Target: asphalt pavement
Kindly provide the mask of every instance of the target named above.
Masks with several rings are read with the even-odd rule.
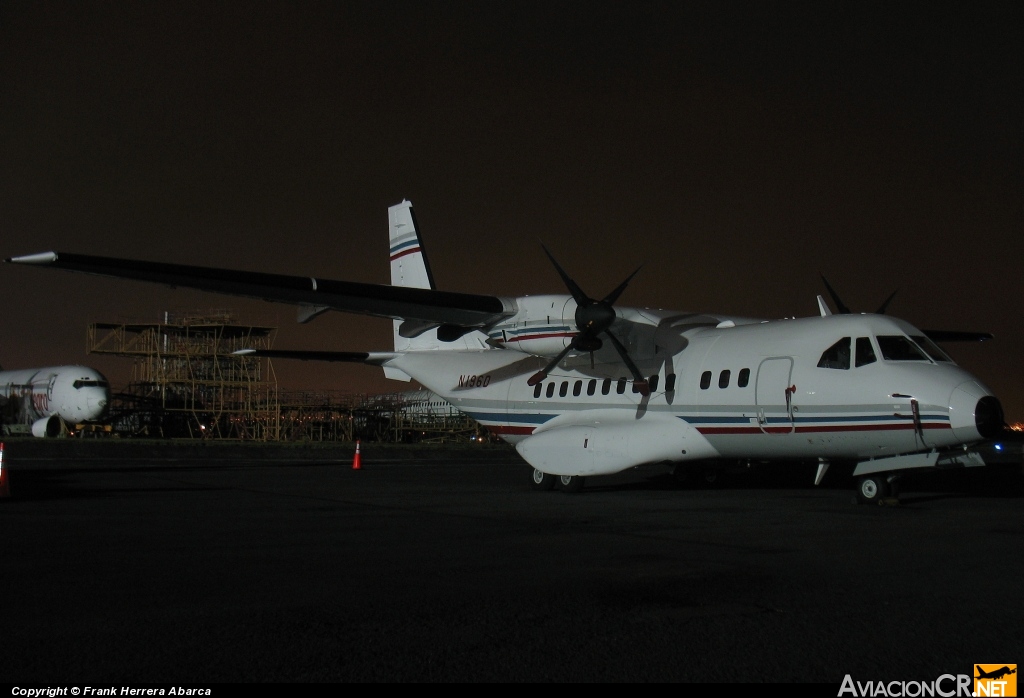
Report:
[[[9,471],[12,497],[0,500],[2,588],[0,681],[21,685],[408,682],[805,682],[839,685],[847,673],[858,681],[933,680],[942,674],[969,674],[977,662],[1015,663],[1024,657],[1022,591],[1024,514],[1019,471],[1006,478],[969,473],[911,480],[891,506],[857,506],[844,482],[814,487],[802,472],[739,479],[723,489],[683,489],[663,471],[642,469],[590,481],[580,494],[531,491],[526,464],[508,457],[377,461],[364,455],[360,471],[343,458],[268,461],[242,458],[129,459],[78,466],[42,461]]]

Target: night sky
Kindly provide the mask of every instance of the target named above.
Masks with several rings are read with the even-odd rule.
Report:
[[[505,295],[565,292],[539,244],[543,241],[590,296],[604,296],[641,263],[645,265],[618,303],[769,318],[816,315],[822,272],[854,311],[873,311],[895,290],[889,313],[926,328],[993,332],[991,343],[945,345],[955,359],[996,391],[1011,421],[1024,419],[1024,146],[1024,6],[1019,3],[489,3],[364,3],[4,2],[0,11],[0,257],[55,250],[388,284],[387,208],[405,198],[413,201],[437,284],[446,290]],[[335,313],[297,326],[294,307],[49,270],[0,265],[4,369],[85,362],[123,388],[131,361],[85,353],[89,322],[157,321],[164,311],[231,308],[242,322],[279,327],[276,349],[390,350],[392,325],[387,320]],[[372,367],[275,361],[280,388],[380,392],[407,389]]]

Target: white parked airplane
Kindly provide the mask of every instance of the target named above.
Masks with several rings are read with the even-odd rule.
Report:
[[[93,368],[75,365],[0,371],[0,421],[6,434],[20,427],[28,427],[33,435],[39,437],[59,435],[66,426],[97,421],[104,416],[110,401],[110,389],[107,379]]]
[[[391,286],[50,252],[11,258],[10,262],[180,286],[298,305],[300,323],[330,309],[394,319],[393,352],[275,352],[278,356],[352,361],[381,366],[388,378],[414,379],[513,444],[534,470],[532,483],[537,488],[581,489],[584,477],[615,473],[643,464],[672,462],[684,467],[738,459],[775,460],[818,459],[818,483],[832,460],[853,461],[862,501],[887,496],[898,472],[911,468],[984,465],[976,446],[1003,433],[1002,406],[989,388],[950,359],[932,340],[981,340],[991,334],[921,331],[909,323],[883,314],[852,314],[833,296],[841,312],[833,315],[819,295],[820,316],[776,320],[614,306],[632,275],[600,301],[586,295],[544,248],[571,294],[503,297],[436,290],[409,201],[389,207]]]

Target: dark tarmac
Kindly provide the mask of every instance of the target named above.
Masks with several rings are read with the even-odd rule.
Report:
[[[812,487],[813,471],[735,480],[729,489],[681,489],[662,470],[642,469],[589,481],[582,493],[534,492],[527,485],[529,466],[504,454],[409,462],[363,455],[362,471],[342,459],[183,458],[78,462],[38,459],[18,466],[15,449],[8,449],[12,497],[0,501],[3,596],[1,681],[12,684],[80,685],[373,682],[808,682],[839,685],[846,673],[858,681],[933,680],[944,674],[969,674],[975,663],[1015,663],[1024,659],[1022,596],[1024,513],[1020,471],[998,476],[973,472],[910,479],[897,506],[857,506],[844,483]]]

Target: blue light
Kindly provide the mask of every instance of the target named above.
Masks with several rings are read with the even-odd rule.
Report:
[[[997,443],[997,444],[994,445],[995,450],[1000,451],[1002,450],[1002,445]]]

